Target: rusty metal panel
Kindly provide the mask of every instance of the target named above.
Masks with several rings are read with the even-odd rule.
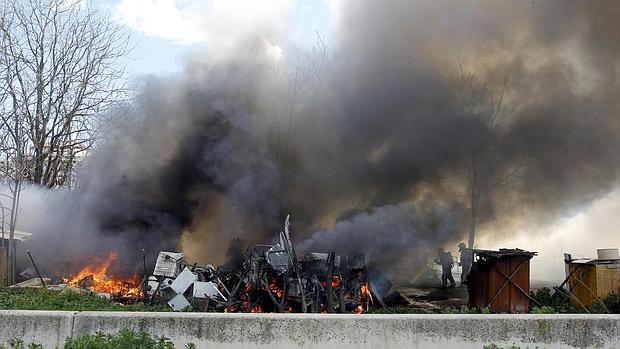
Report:
[[[510,312],[515,313],[524,313],[529,311],[529,299],[527,295],[520,291],[516,284],[525,292],[529,293],[530,289],[530,267],[529,258],[525,257],[518,257],[510,259],[511,267],[510,271],[511,273],[517,269],[521,263],[526,262],[516,273],[513,278],[514,284],[510,284],[511,287],[510,292]]]
[[[471,281],[469,287],[470,296],[469,298],[470,306],[475,306],[481,308],[489,307],[493,312],[502,313],[521,313],[528,312],[529,308],[529,298],[523,292],[529,293],[530,288],[529,269],[529,261],[532,255],[511,255],[493,259],[489,261],[481,262],[475,262],[470,275]],[[512,275],[511,282],[507,279]],[[519,290],[519,286],[523,291]]]

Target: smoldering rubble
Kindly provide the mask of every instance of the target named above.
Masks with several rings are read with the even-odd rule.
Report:
[[[302,257],[297,255],[290,237],[290,224],[287,216],[283,231],[279,233],[278,242],[272,245],[257,245],[245,251],[241,259],[234,263],[219,267],[209,264],[204,267],[188,264],[183,260],[184,254],[160,251],[152,274],[144,285],[144,301],[150,305],[167,303],[173,310],[180,311],[189,308],[202,311],[242,312],[260,313],[265,312],[342,313],[349,312],[361,314],[375,307],[406,303],[405,299],[393,289],[393,285],[380,270],[367,268],[364,255],[338,255],[334,252],[324,253],[309,253]]]
[[[250,245],[270,240],[287,212],[295,214],[299,248],[305,253],[318,249],[347,254],[352,242],[375,263],[390,265],[390,259],[403,251],[421,246],[438,246],[463,239],[468,221],[468,184],[464,165],[471,154],[493,150],[495,172],[502,173],[519,169],[518,190],[489,193],[481,198],[480,224],[494,223],[494,234],[510,234],[525,224],[542,224],[588,203],[617,185],[619,165],[618,70],[617,19],[619,8],[614,1],[493,2],[488,0],[435,2],[431,1],[344,1],[348,13],[340,18],[336,37],[329,50],[277,60],[267,53],[277,44],[272,37],[241,38],[230,51],[215,58],[194,57],[179,76],[147,79],[134,104],[112,112],[104,140],[88,156],[79,175],[79,190],[54,194],[45,208],[21,223],[37,233],[32,248],[39,256],[52,254],[77,257],[114,249],[139,261],[139,251],[145,247],[153,260],[157,251],[184,250],[190,259],[223,264],[227,258],[225,246],[238,237]],[[488,100],[501,94],[509,119],[501,128],[490,128],[482,108],[469,108],[463,76],[480,80]]]

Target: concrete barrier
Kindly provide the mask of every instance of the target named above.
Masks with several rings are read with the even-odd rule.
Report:
[[[620,315],[354,315],[288,314],[227,314],[205,313],[144,313],[0,311],[0,338],[9,339],[13,333],[26,342],[36,342],[52,348],[57,344],[61,344],[66,337],[99,331],[115,333],[124,328],[148,332],[152,335],[169,337],[179,348],[192,341],[199,348],[356,348],[479,348],[491,344],[505,347],[516,346],[522,348],[620,348]]]
[[[28,343],[36,343],[44,345],[45,348],[52,348],[63,343],[66,338],[71,336],[73,332],[73,326],[74,312],[54,311],[30,311],[26,310],[18,311],[0,311],[0,345],[4,344],[11,339],[21,339]]]

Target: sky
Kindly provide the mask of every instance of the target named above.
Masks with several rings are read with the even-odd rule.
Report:
[[[269,38],[275,56],[292,54],[296,47],[307,47],[313,44],[318,33],[329,42],[335,40],[337,34],[334,30],[338,14],[337,1],[321,0],[162,0],[103,0],[89,4],[110,14],[114,21],[124,26],[135,46],[127,63],[128,78],[135,80],[151,75],[170,76],[183,70],[185,60],[191,55],[202,54],[208,58],[215,57],[251,28]],[[620,189],[616,189],[588,206],[547,226],[496,238],[489,234],[480,236],[478,246],[486,248],[517,247],[540,252],[532,263],[532,279],[539,279],[553,274],[557,280],[564,275],[563,252],[569,252],[578,257],[596,257],[596,248],[620,247],[618,229],[620,222]]]
[[[287,54],[282,51],[284,46],[307,47],[315,42],[317,33],[327,40],[331,37],[331,28],[333,21],[334,1],[324,0],[313,1],[307,0],[265,0],[261,1],[247,0],[104,0],[91,3],[87,6],[95,6],[107,13],[130,34],[134,47],[126,64],[130,79],[138,79],[147,75],[165,76],[181,71],[188,56],[197,52],[208,55],[228,44],[248,30],[263,30],[263,35],[269,36],[278,54]],[[284,42],[293,39],[292,43]]]

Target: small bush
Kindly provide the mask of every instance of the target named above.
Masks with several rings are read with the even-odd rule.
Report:
[[[76,338],[67,338],[65,342],[64,349],[122,349],[126,348],[139,349],[175,349],[174,344],[168,339],[164,337],[151,337],[148,333],[142,332],[135,332],[127,329],[123,329],[117,335],[105,334],[101,331],[94,334],[85,334],[81,335]],[[186,349],[195,349],[196,347],[192,342],[185,346]]]
[[[593,311],[599,313],[605,313],[605,307],[610,313],[615,314],[620,314],[620,293],[612,293],[602,300],[602,301],[605,306],[604,309],[597,300],[593,305]]]
[[[547,306],[544,306],[540,307],[533,307],[530,311],[530,313],[535,314],[553,314],[557,313],[555,309],[553,307]]]
[[[564,313],[582,313],[584,310],[572,304],[567,296],[561,292],[553,291],[549,288],[543,287],[534,292],[530,292],[530,296],[538,302],[538,305],[534,302],[530,302],[530,312],[537,314]]]

